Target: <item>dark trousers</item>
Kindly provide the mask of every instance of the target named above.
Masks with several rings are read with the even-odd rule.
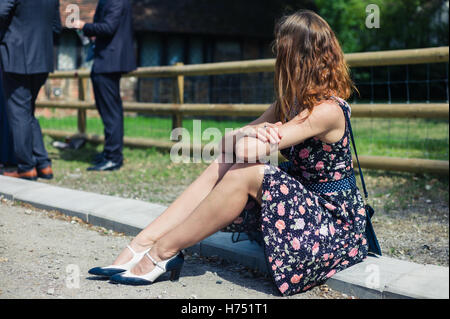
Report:
[[[96,104],[98,110],[102,119],[104,127],[105,144],[104,145],[104,152],[106,159],[116,162],[123,162],[123,157],[122,153],[123,147],[124,125],[123,106],[120,94],[120,81],[122,74],[120,73],[98,73],[92,72],[91,74]]]
[[[51,163],[44,145],[41,129],[38,121],[35,117],[35,102],[40,89],[43,85],[48,77],[48,73],[26,75],[13,73],[3,72],[3,83],[6,106],[6,111],[12,137],[14,153],[17,161],[19,172],[23,172],[28,171],[34,168],[44,168]]]
[[[6,112],[6,106],[3,91],[3,85],[2,81],[1,70],[0,71],[0,163],[7,165],[17,165],[14,155],[12,136],[11,136],[9,123],[8,122]]]

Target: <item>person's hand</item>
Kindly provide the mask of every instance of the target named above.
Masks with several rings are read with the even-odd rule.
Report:
[[[264,143],[269,143],[272,145],[278,145],[282,137],[282,135],[278,128],[283,124],[281,122],[273,123],[265,122],[260,124],[252,125],[248,125],[240,128],[231,132],[231,134],[226,134],[222,139],[220,143],[220,148],[222,152],[226,152],[225,145],[233,145],[233,153],[237,142],[245,137],[253,137],[258,139]]]
[[[260,140],[265,143],[278,144],[282,137],[279,127],[283,124],[281,122],[273,123],[265,122],[260,124],[252,125],[248,125],[240,129],[238,134],[242,137],[246,136],[258,138]]]
[[[73,27],[76,29],[81,29],[79,30],[83,29],[83,28],[86,23],[85,21],[81,20],[78,20],[74,21],[74,23]]]

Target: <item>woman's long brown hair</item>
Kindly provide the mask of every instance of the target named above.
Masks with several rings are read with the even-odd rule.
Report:
[[[337,39],[327,22],[314,12],[307,10],[302,10],[291,15],[283,17],[277,24],[275,28],[275,36],[274,49],[276,53],[275,78],[275,87],[277,98],[275,105],[277,118],[284,123],[305,110],[311,112],[314,106],[333,95],[346,99],[351,95],[355,87],[350,77],[348,67],[344,59],[344,55]]]

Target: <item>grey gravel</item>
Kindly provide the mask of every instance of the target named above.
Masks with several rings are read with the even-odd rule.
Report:
[[[179,282],[170,282],[166,276],[149,286],[129,286],[113,284],[106,280],[89,275],[87,271],[92,267],[110,264],[123,247],[127,245],[131,238],[105,229],[87,224],[77,218],[65,216],[58,213],[41,210],[0,199],[0,298],[6,299],[17,298],[85,298],[89,299],[106,298],[133,298],[168,299],[175,298],[192,299],[215,298],[219,299],[234,298],[250,299],[255,298],[280,298],[270,279],[264,275],[256,273],[242,266],[224,261],[217,258],[204,258],[197,255],[186,255],[186,260]],[[283,298],[309,299],[314,298],[350,298],[323,285],[302,294]]]

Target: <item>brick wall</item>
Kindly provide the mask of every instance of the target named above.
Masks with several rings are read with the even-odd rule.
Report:
[[[92,22],[95,12],[96,7],[99,0],[60,0],[60,10],[61,20],[64,27],[66,24],[65,22],[68,15],[72,13],[70,10],[66,12],[70,7],[68,8],[69,5],[78,5],[80,14],[80,19],[88,22]]]

